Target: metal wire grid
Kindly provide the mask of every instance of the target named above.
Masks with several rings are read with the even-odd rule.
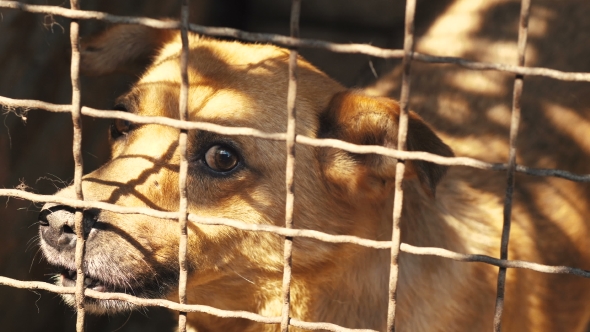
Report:
[[[397,259],[400,251],[418,255],[432,255],[465,262],[483,262],[499,267],[494,331],[500,331],[504,299],[506,268],[524,268],[546,273],[570,274],[590,278],[590,271],[564,266],[550,266],[523,261],[508,260],[507,253],[515,172],[544,176],[554,176],[580,182],[590,182],[590,175],[580,175],[561,170],[528,168],[515,163],[516,142],[520,116],[520,102],[524,76],[543,76],[566,81],[590,81],[590,73],[567,73],[551,69],[524,67],[524,53],[526,45],[530,0],[521,0],[517,66],[469,61],[461,58],[441,57],[413,52],[415,0],[408,0],[406,4],[404,50],[389,50],[361,44],[336,44],[317,40],[299,39],[300,0],[293,0],[291,14],[291,36],[253,33],[227,28],[211,28],[188,23],[188,0],[182,1],[180,21],[162,21],[148,18],[117,16],[101,12],[81,11],[77,0],[71,0],[71,9],[51,6],[29,5],[14,1],[0,1],[0,8],[12,8],[34,13],[52,14],[72,18],[70,36],[72,48],[71,77],[73,89],[71,105],[57,105],[34,100],[16,100],[0,96],[0,103],[6,107],[36,108],[54,112],[71,112],[74,129],[73,149],[75,164],[74,185],[76,192],[76,200],[49,195],[39,195],[15,189],[0,189],[0,196],[16,197],[37,202],[49,202],[67,205],[75,208],[77,282],[75,287],[61,287],[43,282],[26,282],[0,276],[0,284],[18,288],[41,289],[61,294],[75,294],[77,311],[77,331],[84,331],[84,297],[127,301],[137,305],[166,307],[179,312],[179,331],[186,331],[186,313],[201,312],[223,317],[243,318],[262,323],[281,325],[281,331],[288,331],[289,325],[312,330],[349,331],[354,330],[327,323],[305,322],[289,317],[290,295],[292,239],[299,236],[335,243],[350,243],[373,248],[391,250],[391,266],[387,331],[395,330],[396,293],[398,270]],[[435,63],[450,63],[476,70],[498,70],[516,74],[513,96],[509,159],[507,164],[495,164],[464,157],[443,157],[424,152],[405,152],[409,94],[410,70],[412,61]],[[386,58],[403,58],[403,69],[398,144],[397,150],[376,146],[361,146],[331,139],[317,139],[295,134],[297,74],[297,51],[298,47],[315,47],[343,53],[357,53]],[[80,106],[79,65],[80,60],[78,26],[78,19],[93,19],[117,23],[140,24],[161,29],[180,29],[182,42],[181,63],[181,89],[179,107],[180,120],[158,117],[144,117],[124,112],[99,110]],[[288,102],[288,125],[286,133],[267,133],[252,128],[230,127],[201,122],[188,122],[188,79],[187,70],[188,48],[188,31],[211,36],[233,37],[248,41],[267,42],[290,48]],[[439,248],[417,247],[400,242],[399,224],[403,198],[402,180],[405,166],[403,161],[413,159],[428,161],[444,165],[461,165],[490,170],[507,170],[507,181],[500,259],[482,255],[467,255]],[[316,231],[293,228],[295,143],[319,147],[333,147],[356,153],[375,153],[397,158],[392,241],[377,241],[342,235],[332,235]],[[206,130],[228,135],[238,135],[285,141],[287,145],[286,185],[287,191],[285,227],[251,224],[224,218],[208,218],[188,213],[187,208],[186,182],[188,165],[186,154],[187,131],[194,129]],[[106,203],[84,201],[81,183],[82,171],[81,140],[82,135],[81,115],[105,118],[117,118],[139,123],[161,124],[180,129],[179,144],[181,158],[179,176],[179,211],[167,212],[143,208],[124,207]],[[186,282],[187,278],[186,253],[188,221],[199,224],[222,225],[250,231],[271,232],[285,237],[283,291],[283,308],[281,317],[266,317],[251,312],[223,310],[207,306],[186,304]],[[145,299],[122,293],[104,293],[84,288],[82,264],[84,249],[82,210],[96,208],[121,213],[141,214],[166,219],[178,219],[180,232],[179,259],[179,303],[161,299]]]

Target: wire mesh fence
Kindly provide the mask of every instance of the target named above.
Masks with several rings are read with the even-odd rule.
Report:
[[[416,0],[406,1],[404,44],[403,50],[384,49],[364,44],[338,44],[324,41],[299,38],[300,0],[292,0],[290,36],[247,32],[234,29],[202,26],[188,23],[189,0],[183,0],[178,21],[113,15],[106,13],[80,10],[78,1],[71,0],[70,9],[53,6],[29,5],[14,1],[0,1],[0,8],[9,8],[33,13],[57,15],[71,19],[71,35],[72,59],[71,63],[72,105],[58,105],[35,100],[18,100],[0,96],[0,104],[6,107],[22,108],[71,113],[74,130],[73,152],[75,163],[74,184],[77,199],[35,194],[17,189],[0,189],[0,196],[21,198],[34,202],[58,203],[75,208],[76,250],[77,279],[75,287],[62,287],[43,282],[26,282],[0,276],[0,284],[23,289],[40,289],[60,294],[76,294],[77,331],[84,331],[85,312],[84,298],[120,300],[143,306],[159,306],[179,311],[179,331],[186,331],[186,315],[190,312],[199,312],[227,318],[241,318],[265,324],[280,324],[281,331],[287,331],[290,326],[312,330],[353,331],[344,327],[322,322],[305,322],[292,317],[290,312],[291,298],[292,241],[297,236],[333,243],[349,243],[374,249],[391,251],[387,331],[395,330],[396,297],[399,251],[416,255],[431,255],[464,262],[481,262],[500,267],[497,282],[497,296],[493,326],[495,331],[500,331],[507,268],[521,268],[546,273],[569,274],[590,279],[590,272],[577,268],[565,266],[551,266],[524,261],[508,260],[508,242],[510,231],[514,177],[517,172],[533,175],[559,177],[578,182],[590,182],[590,175],[572,173],[557,169],[538,169],[516,164],[516,142],[520,119],[520,103],[524,76],[541,76],[559,80],[590,82],[590,73],[569,73],[547,68],[524,67],[524,59],[531,0],[522,0],[518,38],[518,65],[511,65],[470,61],[462,58],[442,57],[414,52],[414,21]],[[513,93],[509,159],[505,164],[489,163],[467,157],[444,157],[425,152],[406,152],[411,71],[412,61],[453,64],[474,70],[494,70],[515,74]],[[401,58],[403,70],[401,94],[398,145],[396,149],[374,146],[361,146],[333,139],[320,139],[295,134],[298,48],[318,48],[341,53],[356,53],[385,58]],[[119,111],[93,109],[82,105],[78,80],[80,61],[78,20],[98,20],[111,23],[137,24],[159,29],[180,30],[182,45],[180,61],[182,81],[179,104],[179,120],[169,118],[141,116]],[[210,36],[229,37],[247,41],[270,43],[290,49],[289,71],[287,132],[281,133],[270,133],[251,128],[223,126],[211,123],[188,121],[188,92],[190,83],[187,72],[189,48],[188,32]],[[420,160],[451,166],[459,165],[494,171],[506,171],[507,181],[504,209],[504,221],[499,259],[483,255],[464,254],[440,248],[417,247],[400,241],[400,222],[404,192],[402,185],[405,169],[404,160]],[[346,235],[333,235],[312,230],[297,229],[293,221],[294,184],[296,144],[320,147],[332,147],[359,154],[377,154],[397,158],[395,191],[393,211],[393,229],[391,241],[377,241]],[[238,135],[285,142],[287,147],[285,227],[250,223],[232,219],[205,217],[188,212],[187,187],[187,131],[196,129],[227,135]],[[180,195],[178,211],[168,212],[148,208],[128,207],[86,200],[82,190],[81,115],[102,118],[120,119],[143,124],[160,124],[179,129],[180,166],[178,187]],[[187,277],[187,222],[208,225],[221,225],[247,231],[272,233],[284,236],[284,261],[281,316],[267,317],[252,312],[223,310],[208,306],[189,304],[186,297]],[[84,288],[83,263],[85,243],[82,211],[92,208],[126,214],[141,214],[163,219],[178,220],[179,230],[179,261],[178,302],[161,299],[147,299],[121,293],[106,293]]]

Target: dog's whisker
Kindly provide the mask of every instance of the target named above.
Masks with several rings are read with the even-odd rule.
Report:
[[[29,273],[31,273],[33,265],[35,261],[36,256],[41,252],[41,248],[38,248],[34,255],[33,256],[31,260],[31,261],[29,269]]]

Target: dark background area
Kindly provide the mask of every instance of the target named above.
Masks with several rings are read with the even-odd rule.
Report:
[[[67,104],[71,102],[69,20],[62,17],[22,12],[17,10],[0,9],[0,95],[11,98],[40,100],[58,104]],[[69,184],[73,178],[72,128],[70,114],[55,114],[39,110],[31,111],[0,109],[0,188],[12,188],[25,185],[28,191],[43,194],[51,194]],[[381,47],[402,48],[404,1],[377,0],[371,1],[314,0],[302,2],[301,36],[341,43],[366,43]],[[37,215],[42,205],[16,199],[0,198],[0,275],[21,280],[49,281],[55,271],[45,263],[39,251],[37,233]],[[290,0],[192,0],[191,5],[191,22],[206,25],[232,27],[255,32],[267,32],[289,35]],[[15,289],[2,286],[0,290],[0,331],[75,331],[75,312],[61,303],[60,297],[52,293]],[[382,71],[395,65],[398,60],[375,59],[365,55],[336,54],[316,49],[303,49],[300,54],[346,86],[362,86],[374,80]],[[175,325],[175,314],[161,308],[149,308],[144,311],[125,315],[87,318],[87,331],[170,331]],[[139,74],[135,70],[100,77],[82,77],[82,105],[110,110],[116,97],[127,90]],[[121,15],[155,17],[179,17],[180,1],[113,1],[83,0],[81,9],[101,11]],[[110,121],[83,117],[83,153],[85,174],[99,166],[108,158],[107,129]],[[421,1],[418,8],[417,31],[423,31],[449,1],[437,1],[435,5]],[[82,37],[95,34],[108,26],[104,22],[82,21],[81,31]],[[53,0],[24,1],[32,4],[65,6],[66,2]]]

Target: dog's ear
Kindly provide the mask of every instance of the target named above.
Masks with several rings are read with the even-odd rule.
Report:
[[[83,38],[81,42],[81,72],[86,75],[99,75],[108,74],[116,71],[135,72],[140,68],[144,69],[158,49],[177,34],[177,31],[171,30],[155,29],[139,25],[130,25],[124,24],[113,26],[97,35]]]
[[[385,146],[391,148],[397,148],[398,126],[400,110],[398,103],[388,98],[367,96],[357,91],[348,91],[335,94],[327,109],[320,115],[320,128],[317,137],[337,139],[356,144]],[[319,157],[323,173],[327,180],[342,193],[350,197],[360,195],[371,199],[384,198],[394,185],[396,159],[374,154],[356,154],[333,148],[322,148],[319,153]],[[410,112],[407,139],[407,148],[411,151],[423,151],[447,157],[453,156],[452,150],[438,138],[434,132],[427,126],[417,114]],[[425,192],[430,196],[434,196],[436,186],[446,172],[447,167],[432,163],[418,160],[411,160],[406,163],[406,172],[405,177],[418,179]]]

